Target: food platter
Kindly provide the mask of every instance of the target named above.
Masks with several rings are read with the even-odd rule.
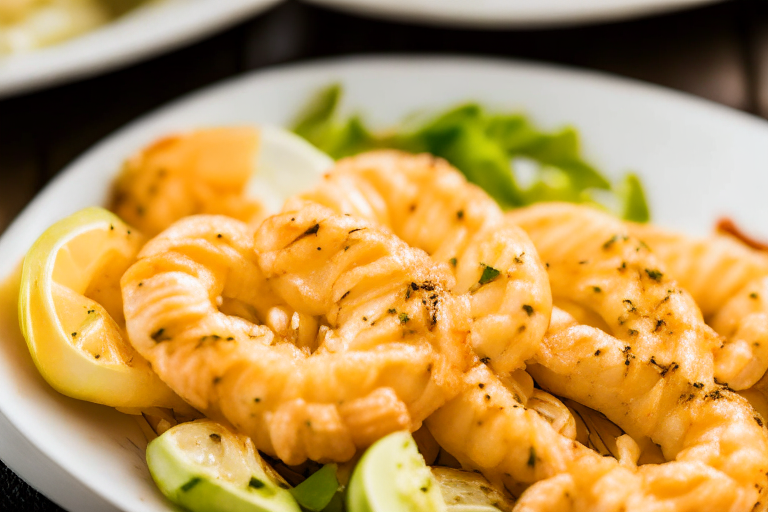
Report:
[[[110,70],[171,49],[201,38],[264,10],[275,4],[279,0],[228,0],[219,2],[214,0],[168,0],[160,2],[153,2],[135,10],[116,20],[93,31],[53,46],[0,59],[0,97],[33,90]]]
[[[465,0],[386,0],[307,0],[313,3],[358,14],[400,21],[473,28],[540,28],[575,25],[589,23],[616,21],[678,10],[711,3],[718,0],[584,0],[576,2],[567,0],[484,0],[473,2]]]
[[[768,122],[703,101],[658,88],[593,73],[518,62],[446,57],[390,57],[334,60],[281,68],[241,77],[186,97],[132,124],[90,150],[64,171],[27,207],[0,239],[0,272],[5,280],[14,273],[27,249],[49,224],[86,206],[105,203],[112,180],[123,159],[162,135],[212,125],[272,124],[286,127],[297,114],[296,108],[319,89],[337,81],[344,86],[346,109],[361,112],[374,126],[387,127],[415,112],[441,109],[465,101],[478,101],[492,109],[524,112],[545,129],[572,123],[582,135],[585,154],[612,178],[632,169],[645,183],[656,223],[698,234],[708,232],[716,218],[726,214],[754,234],[767,235],[768,211],[762,207],[762,192],[768,185]],[[159,512],[173,510],[154,487],[144,464],[145,435],[128,417],[104,407],[68,399],[51,389],[36,372],[18,331],[12,282],[6,282],[0,295],[5,305],[0,322],[0,385],[5,391],[0,397],[0,458],[14,471],[67,510],[85,511]]]

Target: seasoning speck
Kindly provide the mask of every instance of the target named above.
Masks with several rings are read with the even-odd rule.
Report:
[[[478,283],[481,286],[486,284],[496,279],[500,275],[500,271],[488,265],[484,265],[483,272]]]
[[[645,273],[649,276],[648,277],[657,282],[661,281],[662,277],[663,277],[663,273],[658,270],[654,269],[645,269]]]
[[[258,489],[265,487],[265,483],[257,478],[252,476],[248,484],[249,488]]]

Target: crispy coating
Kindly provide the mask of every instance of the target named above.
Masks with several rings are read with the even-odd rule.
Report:
[[[643,243],[629,235],[618,220],[591,208],[561,204],[543,204],[512,212],[509,216],[528,232],[547,264],[556,304],[560,297],[594,312],[608,328],[608,333],[595,327],[559,319],[551,328],[529,370],[543,388],[603,412],[635,439],[651,438],[671,462],[657,466],[642,466],[630,480],[640,478],[635,489],[617,502],[638,510],[765,510],[765,500],[762,496],[768,468],[768,440],[762,419],[743,398],[715,381],[713,356],[718,339],[705,324],[692,298],[667,276],[665,268]],[[572,473],[579,495],[587,495],[578,483],[578,475]],[[579,233],[579,237],[568,237],[567,233]],[[608,504],[609,496],[599,502]]]
[[[201,213],[225,215],[255,224],[263,218],[263,207],[256,201],[245,197],[244,191],[252,172],[259,140],[257,131],[252,128],[215,128],[186,133],[161,139],[134,156],[126,162],[114,185],[110,209],[128,223],[149,236],[154,236],[183,217]]]
[[[317,187],[301,196],[325,205],[338,212],[368,219],[386,227],[410,245],[424,250],[437,262],[442,262],[451,268],[456,278],[452,291],[457,294],[467,294],[473,317],[471,343],[476,353],[498,371],[506,372],[524,368],[525,361],[532,356],[547,327],[552,306],[546,272],[532,244],[524,232],[506,220],[497,204],[480,188],[467,182],[463,175],[443,160],[425,154],[411,155],[395,151],[377,151],[341,160]]]
[[[768,256],[765,252],[752,249],[729,236],[715,235],[705,239],[699,239],[651,226],[628,224],[629,233],[645,241],[664,263],[672,276],[693,296],[708,322],[717,333],[725,337],[725,341],[715,354],[715,374],[719,381],[727,383],[732,388],[742,390],[754,386],[765,374],[768,369]]]
[[[255,440],[256,447],[293,465],[309,458],[320,461],[344,461],[383,435],[400,429],[416,430],[427,416],[458,391],[460,376],[476,359],[468,345],[468,303],[446,292],[454,279],[447,270],[433,264],[424,253],[358,219],[337,215],[322,207],[310,205],[268,219],[253,239],[244,223],[224,217],[198,216],[182,220],[148,243],[122,280],[128,334],[134,347],[149,360],[160,377],[188,402],[211,418],[226,421]]]
[[[384,151],[342,160],[317,188],[288,202],[282,214],[267,219],[252,238],[248,226],[225,217],[197,216],[178,222],[147,245],[122,281],[129,338],[164,381],[194,407],[252,437],[258,448],[292,465],[306,460],[345,461],[383,435],[398,429],[417,430],[424,421],[435,440],[462,463],[518,497],[515,512],[574,511],[649,512],[768,510],[768,436],[760,414],[715,376],[730,375],[739,383],[763,374],[753,355],[762,339],[763,292],[768,293],[749,265],[735,271],[704,307],[711,326],[734,341],[723,348],[722,338],[708,326],[694,300],[705,285],[691,295],[674,281],[678,267],[656,254],[624,224],[595,210],[571,205],[542,205],[503,214],[494,202],[441,159]],[[612,458],[584,446],[573,414],[554,396],[534,386],[531,374],[545,390],[600,411],[627,432],[616,439]],[[669,463],[638,465],[648,446],[658,446]],[[709,273],[713,279],[716,258],[704,259]],[[768,411],[764,394],[749,397]]]

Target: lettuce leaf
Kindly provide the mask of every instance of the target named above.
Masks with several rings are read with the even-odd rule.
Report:
[[[343,118],[339,112],[343,90],[338,84],[320,91],[301,113],[293,126],[293,131],[336,159],[375,149],[397,149],[413,153],[427,152],[445,159],[462,172],[469,181],[480,186],[506,210],[542,201],[563,201],[594,204],[603,207],[628,220],[647,222],[650,216],[642,184],[636,175],[629,173],[617,184],[612,184],[602,173],[583,158],[578,132],[570,126],[550,133],[539,129],[525,115],[491,113],[476,103],[463,104],[432,117],[415,126],[380,132],[369,129],[359,115]],[[527,169],[527,181],[524,175],[523,168]]]

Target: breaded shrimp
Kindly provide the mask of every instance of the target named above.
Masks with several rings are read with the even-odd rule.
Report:
[[[435,265],[428,256],[364,221],[340,215],[317,205],[307,205],[268,219],[252,239],[245,224],[224,217],[198,216],[182,220],[148,243],[122,281],[128,332],[133,346],[150,361],[158,375],[194,407],[252,437],[258,448],[293,465],[308,458],[319,461],[345,461],[380,437],[398,429],[416,430],[427,416],[458,392],[461,376],[477,360],[467,342],[469,330],[469,304],[447,292],[454,280],[448,269]]]
[[[636,224],[628,224],[629,233],[647,243],[664,263],[672,277],[693,296],[708,322],[717,333],[725,337],[725,341],[715,354],[715,374],[719,381],[726,383],[734,389],[743,390],[753,386],[763,377],[768,369],[768,256],[765,252],[752,249],[729,236],[715,235],[706,239],[699,239],[649,226]]]
[[[425,154],[411,155],[394,151],[377,151],[341,160],[317,187],[301,196],[325,205],[338,212],[368,219],[386,227],[410,245],[424,250],[436,261],[450,265],[457,280],[451,291],[457,294],[467,294],[475,321],[472,326],[471,343],[477,354],[497,370],[505,372],[524,368],[525,360],[532,356],[548,325],[551,308],[551,298],[545,269],[526,234],[505,219],[498,205],[480,188],[467,182],[463,175],[443,160]]]
[[[559,321],[554,324],[529,370],[543,388],[601,411],[635,439],[649,438],[661,446],[666,458],[673,461],[659,466],[643,466],[637,471],[641,485],[619,501],[628,510],[765,510],[765,501],[762,497],[768,466],[768,437],[761,418],[744,399],[715,381],[713,355],[719,340],[705,324],[693,298],[666,275],[666,269],[644,244],[628,235],[621,222],[592,208],[561,204],[541,204],[507,214],[529,233],[543,260],[547,262],[556,305],[561,298],[593,311],[610,333],[591,326]]]
[[[114,185],[111,209],[123,219],[148,236],[153,236],[183,217],[200,213],[225,215],[253,223],[263,219],[263,209],[257,201],[245,197],[244,190],[251,175],[259,140],[257,131],[252,128],[216,128],[197,131],[161,139],[128,160]]]

